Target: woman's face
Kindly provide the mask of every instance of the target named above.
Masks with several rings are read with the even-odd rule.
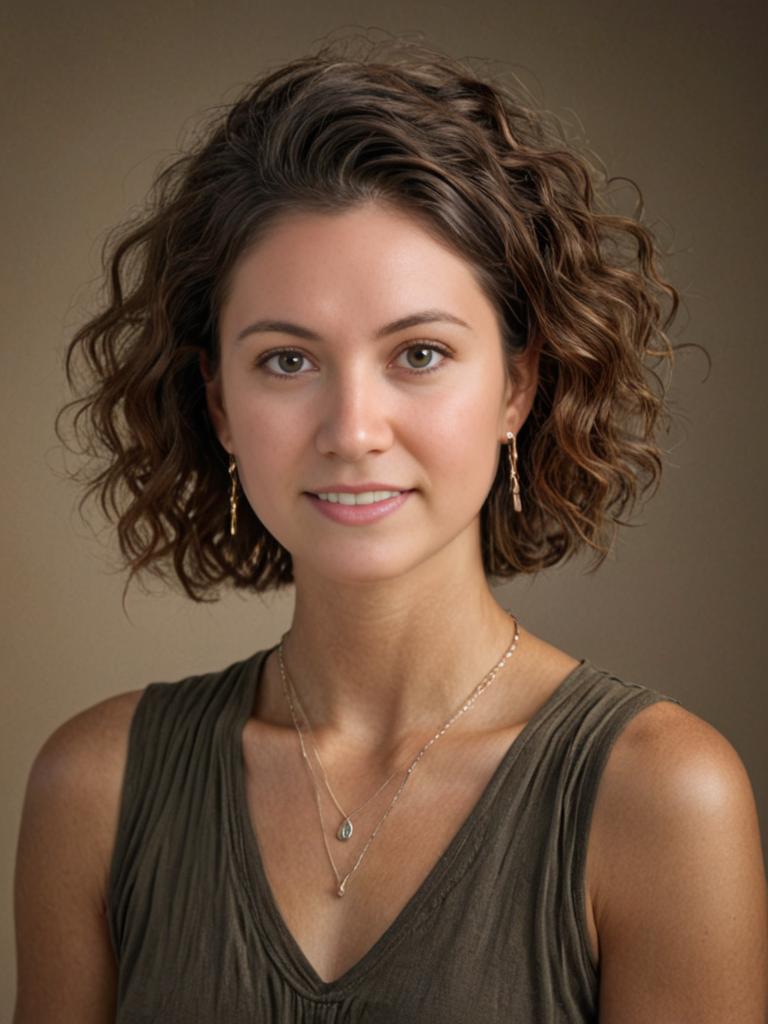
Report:
[[[537,381],[532,358],[520,365],[521,385],[507,383],[497,312],[479,286],[468,264],[405,213],[372,203],[340,214],[294,213],[279,221],[237,264],[219,322],[220,366],[207,391],[210,412],[222,445],[236,457],[241,486],[260,521],[292,555],[296,579],[309,572],[339,582],[387,580],[424,566],[440,567],[443,559],[480,559],[479,513],[493,481],[506,430],[518,431],[529,410]],[[361,506],[322,502],[311,495],[363,484],[378,490],[408,491],[404,499]]]

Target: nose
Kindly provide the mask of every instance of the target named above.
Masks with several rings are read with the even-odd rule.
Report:
[[[361,361],[348,363],[328,378],[322,395],[319,421],[316,433],[316,446],[322,455],[334,455],[343,460],[353,462],[359,460],[371,452],[383,451],[391,446],[393,434],[391,424],[393,409],[391,392],[387,394],[387,385],[375,371]]]

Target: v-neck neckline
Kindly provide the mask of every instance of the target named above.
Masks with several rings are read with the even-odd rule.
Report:
[[[570,693],[593,666],[585,657],[569,673],[538,708],[508,747],[475,803],[425,878],[386,929],[356,962],[335,979],[326,981],[320,977],[285,922],[268,881],[247,801],[243,730],[250,716],[266,658],[278,645],[253,654],[252,670],[246,674],[239,704],[231,724],[229,767],[234,813],[233,831],[241,874],[256,920],[261,925],[260,935],[285,979],[299,994],[314,1000],[330,1002],[340,999],[363,978],[398,940],[409,931],[409,925],[426,903],[431,902],[445,880],[447,887],[457,881],[470,865],[481,846],[487,824],[481,825],[485,813],[521,752],[548,713]]]

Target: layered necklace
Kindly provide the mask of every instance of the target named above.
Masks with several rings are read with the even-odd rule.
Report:
[[[321,807],[319,786],[304,741],[304,733],[298,722],[296,710],[297,705],[306,725],[315,756],[321,769],[326,788],[341,817],[334,835],[339,842],[347,843],[355,830],[351,819],[365,808],[391,781],[403,768],[397,768],[365,802],[349,813],[344,811],[334,793],[319,754],[310,723],[294,685],[287,672],[283,656],[283,644],[289,633],[283,634],[278,649],[278,660],[283,689],[300,743],[301,753],[312,782],[324,845],[337,884],[336,895],[343,896],[350,878],[359,867],[370,846],[397,802],[416,767],[428,750],[454,723],[457,719],[471,708],[479,697],[491,684],[515,651],[519,640],[519,629],[517,620],[513,615],[514,633],[511,643],[502,657],[479,682],[461,705],[421,749],[405,769],[402,780],[390,803],[371,833],[349,872],[342,877],[336,867],[326,835],[326,829]]]

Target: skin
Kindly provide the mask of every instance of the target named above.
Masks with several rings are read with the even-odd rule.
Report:
[[[371,205],[333,216],[295,214],[278,224],[237,266],[220,321],[221,362],[205,386],[210,413],[222,445],[236,456],[242,488],[259,518],[294,556],[296,609],[284,651],[293,679],[313,682],[299,688],[330,777],[354,781],[337,787],[346,807],[362,802],[408,752],[412,756],[503,653],[511,638],[510,619],[489,590],[482,571],[478,514],[493,479],[505,432],[523,427],[536,389],[535,356],[520,361],[514,383],[505,376],[496,314],[467,264],[415,221],[391,209]],[[664,702],[641,711],[620,733],[603,770],[588,841],[586,928],[600,972],[600,1021],[609,1024],[763,1024],[766,1007],[766,890],[754,797],[743,764],[730,744],[711,726],[676,705]],[[141,690],[103,701],[66,722],[46,741],[31,770],[20,836],[15,885],[20,979],[16,1023],[112,1021],[117,974],[105,924],[106,889],[130,720]],[[426,757],[415,798],[441,810],[424,835],[443,825],[445,843],[460,824],[513,737],[576,663],[575,659],[522,628],[519,648],[495,684]],[[301,914],[307,902],[277,893],[287,923],[322,978],[335,978],[367,951],[440,853],[429,848],[420,865],[394,829],[381,831],[379,852],[346,898]],[[272,655],[244,738],[247,772],[267,776],[277,809],[251,805],[256,826],[267,837],[280,807],[289,804],[310,833],[310,812],[295,812],[307,789]],[[395,514],[365,527],[342,526],[318,514],[302,491],[372,479],[417,489]],[[447,310],[471,326],[430,323],[376,340],[378,328],[417,310]],[[321,342],[279,333],[237,335],[262,318],[292,321],[322,337]],[[294,887],[317,891],[308,866],[287,861],[285,850],[268,848],[266,862],[279,864]],[[302,352],[303,363],[272,359],[268,367],[279,373],[301,368],[298,377],[277,381],[254,363],[277,346]],[[458,765],[467,784],[467,807],[446,798],[445,773]],[[430,341],[446,346],[451,356],[409,361],[407,348]],[[386,867],[408,861],[416,872],[399,887]],[[424,377],[407,374],[408,367],[441,364]],[[345,907],[363,923],[350,930]]]
[[[297,604],[286,649],[299,679],[311,669],[313,684],[308,711],[321,736],[351,736],[388,756],[391,746],[415,728],[450,714],[473,676],[478,680],[511,642],[510,620],[491,594],[482,570],[478,513],[491,486],[507,429],[518,432],[532,404],[537,380],[535,355],[518,362],[519,383],[514,388],[505,376],[497,314],[466,263],[403,214],[372,206],[339,215],[295,215],[240,261],[220,320],[220,370],[208,386],[209,409],[223,447],[236,456],[243,489],[260,520],[293,555]],[[376,481],[416,490],[397,513],[366,527],[340,525],[318,513],[303,491],[330,490],[329,484]],[[424,309],[447,311],[471,326],[432,322],[375,340],[380,327]],[[323,337],[323,341],[300,340],[282,332],[239,334],[264,318],[295,323]],[[433,372],[417,374],[408,362],[408,347],[424,342],[444,345],[451,356],[432,355]],[[297,371],[272,357],[268,365],[281,379],[253,365],[280,345],[302,352]]]

